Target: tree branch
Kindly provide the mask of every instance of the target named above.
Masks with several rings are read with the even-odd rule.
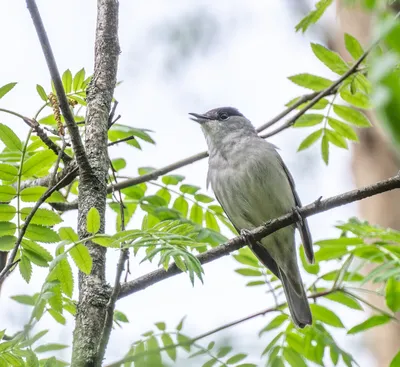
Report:
[[[120,360],[106,366],[107,367],[118,367],[125,363],[133,362],[139,358],[153,354],[158,354],[162,351],[173,349],[178,347],[192,345],[198,341],[214,334],[221,331],[245,322],[260,316],[264,316],[269,313],[276,312],[286,305],[286,302],[277,305],[273,307],[265,309],[256,313],[250,315],[234,321],[220,326],[191,339],[186,340],[182,343],[172,344],[156,349],[151,349],[147,351],[140,353],[136,354],[133,356],[128,356]],[[344,290],[337,288],[332,288],[332,289],[320,292],[315,293],[308,296],[309,299],[317,299],[331,294],[337,292],[344,292]],[[349,291],[348,293],[352,295]]]
[[[14,260],[17,254],[20,245],[28,227],[30,222],[37,211],[44,202],[50,197],[52,193],[59,189],[59,185],[63,185],[63,180],[68,179],[65,176],[63,179],[52,187],[49,188],[39,199],[36,203],[31,212],[28,214],[22,227],[14,247],[11,252],[9,256],[6,264],[0,273],[0,284],[2,279],[6,277],[8,272],[12,268],[14,264]]]
[[[71,141],[79,168],[86,170],[90,170],[90,166],[85,151],[79,132],[79,130],[74,120],[74,118],[68,103],[55,59],[52,50],[47,34],[38,9],[35,0],[26,0],[27,6],[32,18],[48,67],[57,95],[58,101],[71,137]]]
[[[284,124],[278,128],[268,133],[263,134],[259,135],[263,138],[267,138],[272,136],[292,126],[296,121],[300,117],[304,114],[321,99],[328,95],[336,93],[337,90],[341,83],[354,73],[358,72],[358,66],[362,63],[369,53],[374,44],[353,64],[351,68],[330,86],[317,94],[309,103],[291,118]]]
[[[391,190],[400,188],[400,177],[399,174],[394,177],[360,189],[356,189],[324,200],[319,199],[312,203],[299,209],[300,215],[304,218],[356,201],[361,200]],[[174,263],[169,266],[167,272],[163,269],[158,269],[134,280],[126,283],[121,286],[119,298],[122,298],[146,288],[165,279],[169,278],[182,272]],[[245,246],[248,242],[244,236],[238,236],[225,243],[197,256],[201,264],[209,263]],[[297,214],[292,212],[275,219],[271,220],[264,225],[251,230],[250,235],[257,241],[278,230],[294,223],[298,220]]]

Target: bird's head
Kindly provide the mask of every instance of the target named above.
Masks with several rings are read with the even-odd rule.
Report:
[[[250,121],[241,113],[236,108],[230,107],[219,107],[211,110],[203,114],[193,113],[189,113],[191,119],[200,124],[209,145],[212,144],[217,144],[223,141],[228,141],[230,136],[234,140],[235,140],[241,137],[256,135],[256,131]]]

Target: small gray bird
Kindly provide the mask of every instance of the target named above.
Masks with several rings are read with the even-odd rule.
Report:
[[[251,122],[236,109],[231,107],[223,107],[210,110],[204,114],[190,113],[192,119],[200,124],[208,144],[209,158],[209,167],[207,181],[207,185],[211,185],[217,199],[228,217],[237,230],[242,233],[259,226],[271,219],[281,216],[302,205],[295,189],[293,178],[273,145],[259,137]],[[249,239],[250,248],[264,265],[282,281],[283,286],[293,321],[297,326],[302,328],[312,323],[312,316],[297,263],[295,243],[295,224],[279,230],[257,242]],[[310,232],[306,220],[302,219],[297,225],[300,232],[306,256],[310,262],[314,262],[314,256]]]

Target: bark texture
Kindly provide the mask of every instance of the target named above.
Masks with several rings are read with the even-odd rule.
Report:
[[[359,131],[360,143],[353,145],[352,168],[354,180],[357,187],[365,186],[394,175],[399,171],[400,165],[399,159],[392,147],[390,141],[383,131],[372,111],[368,116],[375,126],[373,129],[364,129]],[[340,52],[345,59],[350,60],[344,45],[343,39],[344,31],[356,37],[362,44],[367,45],[370,39],[371,29],[373,20],[369,14],[359,8],[346,8],[344,0],[337,0],[337,17],[340,27],[333,42],[334,47]],[[371,223],[400,230],[400,190],[394,190],[367,199],[359,202],[359,208],[360,216]],[[366,341],[376,360],[378,367],[387,367],[394,356],[400,348],[400,327],[398,323],[393,322],[377,328],[366,334]],[[382,309],[386,308],[384,298],[368,294],[369,301]],[[371,289],[377,289],[380,285],[370,285]],[[370,267],[367,271],[372,271]]]
[[[106,181],[109,161],[107,147],[108,118],[115,86],[120,49],[118,39],[118,0],[97,0],[97,25],[96,30],[95,53],[94,75],[87,92],[87,109],[85,129],[85,148],[90,166],[90,170],[80,171],[78,211],[78,230],[80,238],[87,238],[86,225],[86,217],[90,208],[94,207],[100,212],[101,226],[100,232],[104,232],[105,216],[105,209],[107,189]],[[92,273],[88,275],[79,273],[79,297],[73,343],[72,366],[102,366],[102,352],[99,358],[99,345],[104,323],[106,308],[110,294],[110,289],[105,280],[106,249],[89,242],[85,243],[89,249],[93,262]]]

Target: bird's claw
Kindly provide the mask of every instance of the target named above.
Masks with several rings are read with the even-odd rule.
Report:
[[[240,235],[244,237],[245,241],[248,245],[248,246],[252,246],[252,245],[255,241],[254,237],[250,230],[246,229],[241,229],[240,231]]]
[[[297,217],[297,221],[301,227],[303,224],[303,219],[299,211],[300,208],[297,206],[296,206],[292,208],[293,212],[296,216]]]

